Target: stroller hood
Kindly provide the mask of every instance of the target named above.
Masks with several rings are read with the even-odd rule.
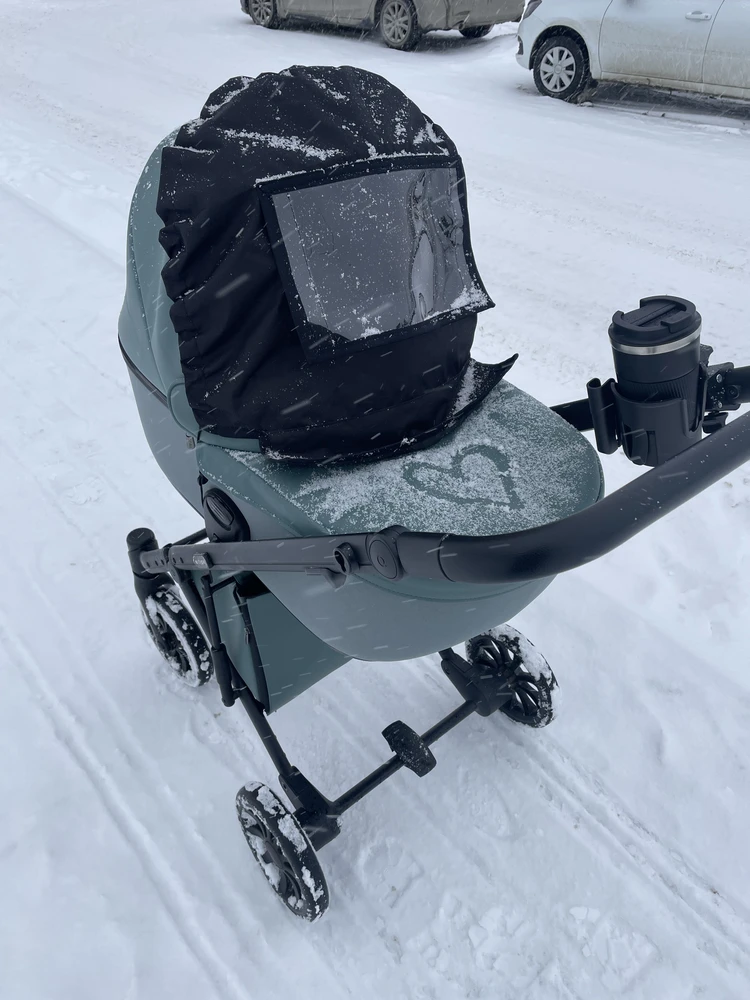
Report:
[[[187,399],[201,429],[223,437],[258,439],[262,450],[274,457],[317,462],[375,458],[429,444],[457,423],[502,377],[511,365],[469,364],[477,313],[492,305],[475,267],[470,243],[463,166],[451,139],[396,88],[377,75],[350,67],[294,67],[277,74],[232,79],[211,95],[199,118],[183,126],[163,151],[156,211],[164,224],[159,239],[169,259],[161,272],[178,341]]]

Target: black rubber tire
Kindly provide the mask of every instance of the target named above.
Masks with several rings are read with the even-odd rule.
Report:
[[[510,626],[505,625],[468,640],[466,644],[466,657],[473,664],[478,664],[505,681],[513,696],[500,708],[501,712],[514,722],[533,728],[542,728],[549,724],[555,716],[554,694],[558,688],[557,679],[546,661],[526,638]]]
[[[566,101],[575,101],[591,84],[588,53],[583,45],[574,38],[566,35],[558,35],[546,39],[535,54],[533,69],[534,81],[540,93],[547,96]]]
[[[212,664],[209,650],[204,637],[192,615],[183,604],[176,587],[162,587],[151,597],[147,598],[143,612],[144,621],[150,637],[167,664],[189,687],[198,687],[208,682],[212,675]]]
[[[276,0],[247,0],[247,12],[254,22],[260,26],[272,29],[278,28],[280,24]]]
[[[242,787],[236,797],[237,814],[247,843],[271,886],[287,908],[295,915],[312,922],[320,918],[329,906],[328,887],[315,851],[301,826],[269,787],[253,782]]]
[[[411,0],[385,0],[379,11],[378,26],[381,37],[388,47],[402,51],[412,51],[418,43],[423,33],[419,26],[416,10]]]
[[[471,26],[459,29],[461,34],[468,39],[476,39],[484,37],[488,35],[492,29],[493,25],[484,25],[480,26]]]

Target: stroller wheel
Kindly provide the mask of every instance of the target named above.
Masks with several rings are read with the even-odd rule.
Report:
[[[146,598],[143,614],[147,629],[156,647],[172,670],[189,686],[197,687],[206,683],[212,677],[212,666],[210,653],[203,635],[189,611],[184,606],[175,587],[161,587],[154,595]]]
[[[555,716],[554,694],[559,688],[554,674],[544,658],[522,634],[510,626],[504,625],[468,640],[466,644],[466,656],[471,663],[484,667],[506,683],[511,696],[499,710],[515,722],[535,728],[540,728],[549,724]]]
[[[236,802],[238,817],[248,844],[272,888],[292,913],[310,921],[316,921],[328,909],[329,899],[327,884],[314,849],[296,818],[286,809],[271,789],[265,785],[253,782],[246,785],[237,793]]]

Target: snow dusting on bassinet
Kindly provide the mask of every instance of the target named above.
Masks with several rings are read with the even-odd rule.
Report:
[[[374,530],[397,524],[413,530],[480,535],[525,529],[564,517],[597,496],[582,502],[582,483],[592,483],[594,493],[601,480],[597,456],[584,437],[541,403],[504,381],[499,384],[476,412],[438,444],[427,450],[376,463],[332,468],[300,468],[273,461],[257,453],[230,451],[231,455],[329,533]]]

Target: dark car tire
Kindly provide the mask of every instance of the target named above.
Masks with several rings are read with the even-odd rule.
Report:
[[[468,39],[476,39],[484,37],[489,34],[492,29],[493,25],[484,25],[480,26],[471,26],[459,29],[461,34]]]
[[[534,58],[533,71],[534,81],[540,93],[546,96],[567,101],[573,101],[581,95],[591,82],[588,53],[583,45],[570,36],[558,35],[549,38],[541,45]]]
[[[422,32],[419,26],[416,10],[411,0],[386,0],[380,9],[378,24],[381,37],[388,47],[403,51],[411,51],[417,44],[422,36]]]
[[[246,7],[246,11],[255,23],[261,26],[271,29],[275,29],[279,27],[280,21],[277,8],[276,0],[247,0]]]

